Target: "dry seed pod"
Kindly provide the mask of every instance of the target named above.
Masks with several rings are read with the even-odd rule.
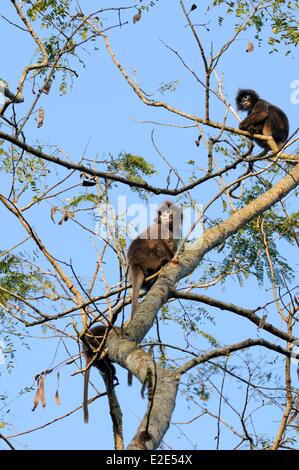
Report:
[[[247,53],[252,52],[253,52],[254,48],[254,46],[252,42],[250,40],[247,45],[246,51]]]
[[[140,8],[138,11],[139,12],[135,14],[133,18],[133,22],[134,24],[140,21],[142,13]]]
[[[43,109],[44,108],[39,108],[38,113],[37,126],[38,128],[42,127],[44,120],[45,113]]]

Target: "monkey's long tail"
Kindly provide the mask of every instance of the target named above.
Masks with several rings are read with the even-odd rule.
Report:
[[[129,370],[128,372],[127,381],[129,386],[133,385],[132,384],[133,379],[133,375]]]
[[[88,402],[88,389],[90,372],[90,368],[84,372],[84,389],[83,404],[84,422],[85,423],[87,424],[89,421]]]

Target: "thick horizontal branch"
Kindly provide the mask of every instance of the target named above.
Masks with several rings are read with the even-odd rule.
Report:
[[[162,194],[176,196],[194,188],[200,184],[223,174],[232,169],[235,169],[240,163],[244,162],[244,158],[240,158],[227,165],[215,173],[207,175],[194,181],[190,184],[177,189],[171,189],[155,187],[145,182],[140,182],[126,178],[111,172],[99,171],[77,163],[64,160],[46,153],[33,147],[14,136],[0,131],[0,138],[13,144],[30,154],[42,159],[53,163],[71,170],[76,170],[92,176],[118,182],[126,185],[130,187],[137,187],[145,190],[157,195]],[[258,156],[257,158],[247,159],[246,162],[259,160]]]
[[[191,293],[187,292],[176,291],[172,293],[172,297],[182,299],[200,302],[217,308],[235,313],[248,319],[260,328],[272,334],[277,337],[289,342],[299,341],[297,337],[291,336],[269,323],[263,321],[263,319],[256,314],[254,310],[247,309],[236,305],[231,303],[224,302],[204,295]]]
[[[285,356],[289,357],[293,356],[291,352],[285,349],[280,346],[263,339],[248,339],[241,342],[233,344],[229,346],[221,348],[218,348],[196,358],[192,359],[176,370],[181,374],[184,374],[194,367],[198,365],[206,362],[210,360],[218,357],[227,356],[233,352],[255,346],[262,346],[269,349],[277,352]]]

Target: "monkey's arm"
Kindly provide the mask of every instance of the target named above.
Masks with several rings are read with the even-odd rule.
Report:
[[[173,258],[176,252],[178,244],[175,240],[171,239],[169,240],[163,240],[165,249],[165,251],[166,249],[169,255],[169,261]]]
[[[263,121],[268,117],[268,113],[264,111],[259,113],[251,114],[244,120],[240,123],[239,128],[242,130],[248,130],[248,128],[259,122]]]
[[[269,108],[268,104],[262,101],[261,102],[257,102],[252,111],[240,124],[239,127],[242,130],[248,130],[248,128],[256,123],[263,121],[268,117],[269,113]]]

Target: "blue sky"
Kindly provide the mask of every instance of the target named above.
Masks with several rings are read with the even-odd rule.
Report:
[[[33,119],[26,129],[27,141],[31,143],[56,144],[74,161],[78,161],[87,145],[87,157],[104,159],[123,151],[140,155],[156,166],[160,174],[149,179],[152,184],[160,184],[169,171],[152,146],[150,133],[154,126],[135,121],[151,121],[186,124],[183,120],[162,110],[146,107],[131,90],[108,56],[103,42],[99,41],[99,50],[95,52],[89,45],[81,55],[87,67],[78,66],[79,77],[66,95],[60,96],[57,85],[41,99],[40,105],[45,109],[45,124],[40,130]],[[130,75],[136,74],[136,79],[144,90],[188,112],[203,115],[204,91],[173,54],[162,45],[161,39],[180,52],[191,68],[204,77],[198,50],[177,2],[162,1],[148,13],[144,13],[141,21],[134,26],[131,22],[132,14],[128,15],[129,24],[120,29],[112,30],[109,36],[116,55]],[[32,384],[34,375],[50,366],[58,342],[57,337],[46,341],[40,327],[25,332],[38,338],[30,340],[30,351],[19,344],[16,354],[16,367],[10,375],[1,372],[0,393],[8,393],[10,413],[0,418],[10,423],[5,433],[12,434],[38,426],[78,406],[82,395],[82,376],[69,376],[75,369],[71,367],[61,370],[61,408],[53,404],[57,378],[53,375],[47,376],[48,407],[32,412],[33,393],[18,395],[20,390]],[[297,126],[298,106],[291,103],[292,82],[299,79],[297,50],[293,57],[280,54],[269,54],[268,46],[257,47],[252,54],[245,54],[247,40],[253,39],[254,32],[247,31],[232,46],[217,68],[218,74],[223,74],[224,93],[232,103],[239,87],[254,88],[264,98],[282,107],[289,117],[292,132]],[[110,420],[105,400],[101,399],[91,406],[89,426],[84,425],[81,411],[41,431],[18,437],[13,443],[20,449],[82,449],[113,448]],[[28,218],[57,259],[70,259],[82,277],[91,277],[95,263],[94,241],[73,224],[55,225],[50,220],[50,204],[33,209]],[[34,44],[24,32],[13,28],[0,18],[1,56],[0,77],[8,81],[11,89],[15,90],[21,71],[33,58]],[[155,126],[156,143],[163,154],[180,169],[180,174],[187,179],[190,174],[186,161],[195,160],[200,167],[201,159],[205,163],[206,155],[203,148],[198,149],[193,143],[198,134],[196,129],[176,129],[168,127]],[[242,288],[236,279],[229,279],[224,286],[218,285],[203,293],[247,307],[254,307],[271,299],[271,292],[258,287],[252,278]],[[183,429],[189,438],[185,437],[177,426],[172,426],[164,440],[175,449],[191,448],[190,440],[200,448],[213,448],[217,422],[205,417]],[[226,312],[211,310],[215,316],[216,325],[206,324],[203,328],[218,338],[223,344],[237,341],[256,335],[256,328],[244,320]],[[140,399],[139,384],[130,389],[126,385],[126,374],[117,369],[121,385],[117,390],[123,410],[126,444],[134,433],[147,403]],[[204,17],[200,6],[193,14],[195,24],[210,21],[210,32],[200,29],[205,48],[213,42],[215,51],[232,35],[234,20],[228,17],[223,28],[218,27],[216,16]],[[24,236],[15,221],[0,206],[0,224],[9,228],[0,232],[0,249],[6,249]],[[195,415],[197,407],[180,394],[172,421],[187,421]],[[266,407],[256,422],[257,433],[265,431],[265,420],[271,430],[277,429],[279,415]],[[193,196],[199,204],[206,204],[217,190],[216,183],[195,189]],[[235,406],[241,406],[243,398],[235,384],[228,378],[226,394]],[[177,92],[161,96],[157,91],[160,84],[178,80]],[[177,327],[164,328],[163,338],[176,343],[182,336]],[[224,109],[217,100],[212,100],[211,119],[222,121]],[[10,19],[18,22],[10,2],[1,2],[0,13]],[[231,448],[236,439],[223,427],[221,440],[223,448]],[[137,202],[139,197],[120,184],[113,195],[125,194],[130,202]],[[18,111],[26,111],[33,98],[29,84],[25,88],[26,103],[18,106]],[[60,344],[54,363],[66,359],[66,352]],[[256,351],[256,357],[273,359],[275,355],[265,350]],[[199,347],[208,347],[203,339],[194,337],[193,341]],[[220,202],[212,211],[212,215],[222,217]],[[106,0],[100,6],[119,6],[119,2]],[[234,422],[233,412],[226,410],[225,420]],[[103,386],[94,372],[93,380],[102,391]],[[284,244],[285,256],[292,256],[293,251]],[[8,183],[2,173],[0,181],[1,189]],[[217,410],[215,396],[207,405]],[[228,120],[228,125],[236,125],[236,119],[231,115]],[[108,275],[117,282],[112,265]],[[151,202],[159,202],[165,198],[152,196]],[[57,179],[54,167],[50,179]],[[64,175],[67,171],[57,169],[58,175]],[[90,8],[98,2],[91,1]],[[210,257],[216,259],[214,252]]]

